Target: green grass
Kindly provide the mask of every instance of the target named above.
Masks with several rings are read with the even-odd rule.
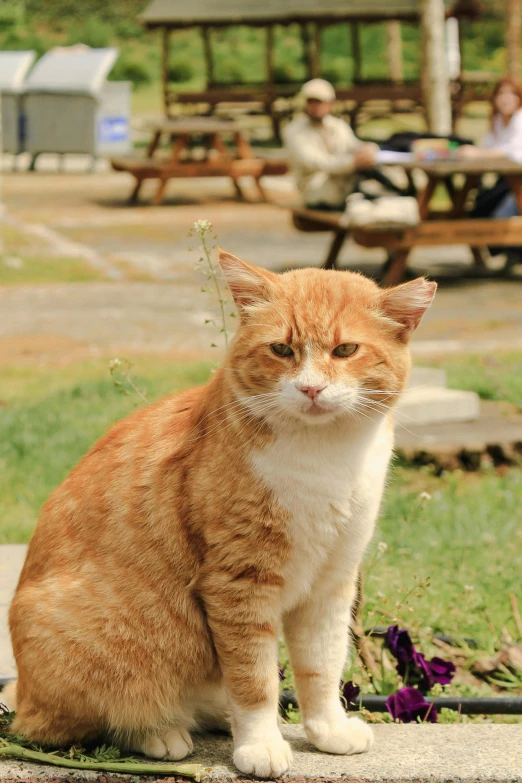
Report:
[[[140,401],[136,395],[124,396],[116,387],[109,373],[107,360],[57,369],[0,368],[0,507],[0,544],[29,541],[42,503],[101,434],[114,422],[134,409]],[[140,372],[136,374],[135,382],[152,401],[175,389],[204,382],[210,369],[209,364],[174,365],[164,361],[156,363],[140,359]]]
[[[512,403],[522,410],[522,354],[506,352],[485,356],[480,355],[460,356],[450,356],[443,359],[436,359],[430,360],[430,366],[440,366],[447,370],[448,383],[451,387],[466,390],[475,391],[481,398],[491,400],[504,400]]]
[[[29,236],[20,229],[5,225],[0,225],[0,232],[1,249],[0,256],[0,285],[12,285],[54,282],[83,282],[104,279],[102,273],[93,267],[84,259],[55,256],[45,243],[33,236]]]

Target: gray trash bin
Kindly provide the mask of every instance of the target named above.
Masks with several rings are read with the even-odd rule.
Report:
[[[1,106],[2,136],[2,150],[15,155],[23,150],[25,131],[25,122],[23,102],[23,95],[25,87],[25,79],[28,72],[35,59],[36,55],[34,51],[0,51],[0,84]]]
[[[26,148],[34,157],[42,152],[67,153],[85,153],[94,156],[128,153],[131,145],[130,130],[130,104],[131,82],[107,82],[106,78],[118,56],[118,50],[114,48],[94,49],[81,45],[50,50],[37,63],[26,81],[25,109],[27,121]]]

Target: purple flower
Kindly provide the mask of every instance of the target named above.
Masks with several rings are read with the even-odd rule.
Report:
[[[392,654],[398,661],[406,664],[412,662],[415,650],[409,634],[406,630],[400,630],[397,625],[388,628],[385,638],[385,646],[389,649]]]
[[[446,685],[450,683],[456,671],[456,666],[450,661],[446,661],[438,657],[433,657],[428,663],[432,683],[438,683],[442,685]]]
[[[431,661],[427,661],[422,653],[416,651],[407,630],[399,630],[398,625],[388,628],[385,639],[385,644],[398,661],[396,669],[406,685],[416,684],[422,692],[430,690],[436,682],[444,685],[450,683],[456,671],[456,667],[452,662],[443,660],[437,657],[432,658]]]
[[[437,723],[438,719],[438,714],[433,705],[426,701],[420,692],[416,688],[406,687],[389,696],[386,701],[386,706],[393,719],[404,723],[417,722],[418,717],[425,722]]]
[[[279,681],[282,682],[283,682],[286,676],[285,667],[281,665],[278,666]]]
[[[358,699],[360,694],[360,688],[355,684],[351,681],[346,681],[348,682],[341,683],[341,696],[345,699],[346,703],[346,709],[348,710],[351,704],[357,704]]]

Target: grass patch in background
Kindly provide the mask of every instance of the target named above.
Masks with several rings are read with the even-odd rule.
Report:
[[[30,284],[52,282],[80,282],[100,280],[105,279],[103,274],[81,258],[70,258],[56,255],[47,243],[33,235],[29,235],[20,228],[0,223],[1,240],[0,257],[0,285],[7,285]]]
[[[449,387],[465,390],[474,391],[483,399],[510,402],[522,410],[522,354],[515,352],[507,352],[484,356],[479,354],[464,356],[455,355],[442,358],[435,358],[429,361],[429,365],[446,369]]]

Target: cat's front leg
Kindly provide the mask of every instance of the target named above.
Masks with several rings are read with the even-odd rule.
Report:
[[[359,718],[348,718],[340,701],[339,688],[348,649],[348,639],[351,608],[355,593],[355,580],[350,580],[347,584],[315,594],[303,604],[286,615],[284,621],[285,634],[295,678],[298,698],[303,724],[308,738],[319,750],[330,753],[345,754],[360,753],[369,750],[373,742],[373,731]]]
[[[276,575],[249,569],[237,577],[214,575],[203,584],[202,595],[229,699],[234,747],[233,762],[241,772],[262,777],[279,777],[288,770],[293,760],[289,744],[283,739],[278,724],[278,704],[279,690],[277,656],[277,629],[280,616],[280,593],[282,580]]]

